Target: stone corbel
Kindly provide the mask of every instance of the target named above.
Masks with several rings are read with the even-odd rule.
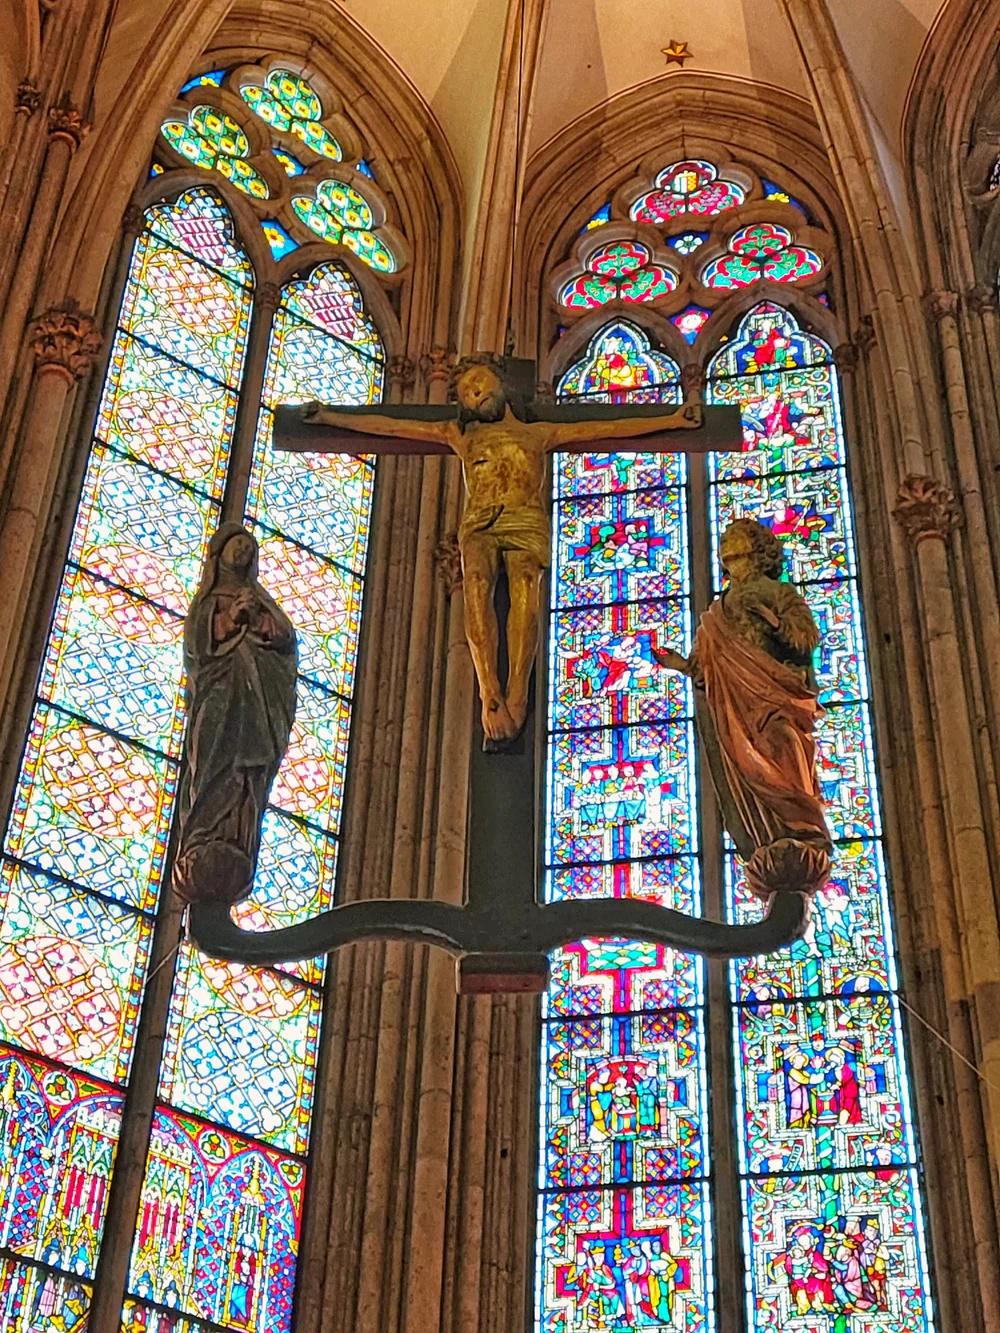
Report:
[[[29,342],[39,374],[52,372],[62,376],[70,386],[88,374],[100,352],[103,344],[103,336],[92,317],[82,312],[75,301],[67,300],[34,319],[29,336]]]
[[[851,340],[860,357],[867,358],[876,341],[876,336],[873,317],[867,314],[862,319]]]
[[[960,512],[952,491],[931,477],[911,474],[901,482],[892,513],[916,549],[923,541],[932,539],[947,542],[951,533],[960,521]]]
[[[998,296],[996,288],[992,285],[981,285],[969,289],[966,295],[966,301],[969,309],[978,314],[985,314],[997,310]]]
[[[15,103],[15,115],[29,117],[37,111],[41,102],[41,90],[34,81],[26,78],[20,82],[16,90]]]
[[[702,365],[695,363],[690,363],[682,366],[680,380],[685,403],[692,403],[696,404],[702,402],[706,381],[706,372]]]
[[[957,313],[959,301],[957,293],[943,289],[929,291],[925,296],[923,301],[925,309],[929,317],[938,322],[948,317],[954,317]]]
[[[834,350],[833,354],[835,366],[841,376],[850,375],[856,372],[859,358],[859,352],[857,346],[851,342],[845,342],[838,345]]]
[[[441,346],[436,346],[420,358],[420,371],[425,383],[429,386],[433,384],[447,381],[450,374],[450,369],[455,357],[454,353]]]
[[[416,368],[414,362],[408,357],[404,355],[395,355],[388,362],[388,375],[391,387],[404,391],[412,387],[416,378]]]

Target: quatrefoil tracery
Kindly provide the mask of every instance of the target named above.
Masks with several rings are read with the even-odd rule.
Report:
[[[343,113],[336,95],[315,72],[295,69],[293,61],[277,60],[266,66],[242,66],[203,82],[191,82],[161,126],[160,154],[167,166],[197,168],[218,173],[245,196],[260,219],[273,252],[278,259],[300,245],[321,242],[343,247],[384,278],[401,272],[409,261],[409,250],[403,237],[388,221],[388,203],[363,160],[363,144]]]

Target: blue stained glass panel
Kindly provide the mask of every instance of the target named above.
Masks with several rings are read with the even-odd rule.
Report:
[[[170,761],[58,711],[39,704],[33,720],[5,844],[6,852],[61,877],[84,882],[88,889],[144,909],[154,906],[166,847],[170,808],[176,783],[176,766]]]
[[[156,1302],[191,1315],[178,1326],[200,1333],[202,1320],[252,1333],[279,1333],[290,1325],[301,1196],[304,1181],[326,959],[306,960],[278,971],[215,963],[183,947],[175,974],[159,1092],[163,1103],[154,1125],[129,1282],[127,1316],[138,1333],[149,1328],[147,1311]],[[259,539],[259,580],[280,603],[297,629],[299,656],[296,720],[285,759],[271,789],[252,896],[235,910],[240,924],[251,930],[274,930],[314,916],[332,903],[346,771],[374,473],[370,460],[276,454],[270,439],[274,404],[315,398],[352,403],[373,401],[381,392],[384,354],[353,277],[335,264],[326,264],[286,287],[273,326],[244,519]],[[182,1227],[163,1227],[163,1200],[184,1200]]]
[[[541,1333],[588,1333],[598,1329],[619,1330],[643,1329],[648,1333],[699,1333],[714,1326],[709,1192],[706,1185],[699,1182],[612,1189],[598,1188],[543,1194],[539,1201],[538,1248],[542,1260],[535,1286]]]
[[[148,601],[92,577],[85,571],[70,565],[66,570],[53,621],[50,646],[39,683],[39,694],[54,704],[80,712],[99,725],[162,752],[176,756],[180,749],[182,725],[181,647],[183,620]]]
[[[299,1154],[306,1152],[319,1036],[321,993],[272,971],[216,962],[183,945],[175,973],[170,1019],[160,1072],[160,1096],[178,1108],[210,1117],[237,1131]]]
[[[129,1276],[129,1295],[245,1333],[289,1333],[305,1170],[302,1162],[181,1113],[159,1110],[154,1117]]]
[[[536,1327],[543,1333],[587,1333],[594,1329],[704,1333],[714,1327],[712,1249],[706,1160],[707,1102],[703,1024],[704,962],[651,944],[609,939],[580,941],[553,954],[549,989],[544,999],[539,1227],[536,1273]],[[686,466],[683,455],[597,454],[556,457],[550,641],[546,893],[549,900],[642,897],[689,913],[700,911],[693,731],[688,684],[653,663],[654,646],[687,647],[690,638]],[[676,402],[680,396],[678,368],[637,327],[622,321],[600,331],[559,383],[563,399]]]
[[[181,620],[196,585],[206,538],[218,521],[248,327],[252,273],[236,243],[228,214],[211,191],[198,189],[147,211],[146,228],[135,245],[77,515],[4,844],[5,857],[0,882],[0,1035],[59,1063],[0,1060],[0,1135],[14,1133],[13,1148],[1,1150],[0,1245],[49,1265],[39,1286],[30,1269],[19,1270],[0,1294],[3,1327],[20,1327],[22,1292],[31,1292],[31,1331],[84,1329],[90,1290],[79,1280],[96,1272],[124,1091],[131,1060],[174,799],[182,724]],[[11,1129],[11,1098],[25,1130]],[[108,1081],[89,1083],[77,1070]]]
[[[711,458],[711,526],[717,566],[718,537],[734,517],[755,517],[785,541],[787,577],[802,586],[824,634],[816,672],[826,710],[817,727],[818,775],[836,845],[832,878],[818,896],[804,939],[773,957],[734,962],[731,974],[749,1328],[754,1333],[781,1328],[793,1333],[827,1333],[928,1333],[933,1315],[924,1249],[916,1141],[896,987],[890,899],[881,842],[881,823],[839,392],[829,348],[800,330],[789,313],[766,302],[750,312],[710,369],[708,401],[745,403],[753,453]],[[730,919],[757,920],[762,910],[746,891],[740,867],[729,857],[725,874]]]
[[[123,458],[101,445],[93,446],[70,558],[103,578],[142,593],[180,615],[185,614],[198,583],[205,544],[218,522],[218,506],[170,478]]]

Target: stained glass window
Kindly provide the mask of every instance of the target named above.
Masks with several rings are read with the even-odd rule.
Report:
[[[544,1006],[537,1327],[547,1333],[633,1328],[703,1330],[714,1327],[711,1207],[709,1198],[703,963],[664,949],[620,940],[589,940],[555,954]],[[691,702],[687,685],[655,668],[653,646],[688,642],[691,628],[686,473],[683,456],[606,454],[559,457],[556,464],[549,716],[549,776],[546,890],[549,899],[635,896],[693,912],[701,903]],[[680,402],[679,369],[633,326],[619,323],[603,331],[559,385],[562,398]]]
[[[0,1193],[0,1244],[82,1279],[94,1274],[163,866],[175,791],[182,724],[180,643],[183,613],[196,583],[205,542],[218,521],[242,371],[253,279],[226,212],[207,189],[192,189],[173,204],[153,207],[134,249],[80,504],[38,687],[38,696],[3,848],[0,937],[0,1066],[3,1091],[2,1132],[19,1151],[0,1155],[10,1178]],[[35,1279],[13,1267],[0,1303]],[[86,1304],[86,1290],[78,1285],[72,1300]]]
[[[224,205],[210,188],[194,188],[149,209],[133,251],[80,502],[0,862],[0,1322],[3,1328],[83,1333],[92,1296],[166,862],[184,725],[181,650],[183,622],[232,471],[245,476],[244,519],[259,539],[261,580],[285,607],[299,633],[298,713],[288,754],[270,795],[253,895],[236,910],[250,930],[292,924],[331,905],[336,871],[373,488],[372,460],[274,454],[270,443],[273,406],[316,397],[348,403],[375,402],[384,390],[384,346],[353,278],[337,263],[321,264],[284,287],[271,327],[256,437],[231,467],[255,279]],[[325,959],[268,971],[212,962],[182,943],[177,954],[137,1228],[128,1276],[123,1329],[160,1333],[164,1309],[176,1312],[175,1329],[280,1333],[290,1326],[325,978]],[[286,229],[264,222],[274,251]],[[244,150],[236,138],[211,151]]]
[[[636,241],[610,242],[591,254],[587,261],[587,273],[567,284],[560,295],[561,303],[569,307],[596,308],[615,300],[634,302],[652,301],[674,290],[677,285],[676,275],[668,269],[653,263],[649,248]]]
[[[320,1026],[324,962],[315,959],[275,972],[211,962],[184,945],[178,958],[160,1075],[160,1105],[154,1121],[128,1286],[133,1313],[165,1305],[225,1327],[262,1333],[289,1330]],[[260,578],[296,625],[299,642],[298,708],[289,750],[270,795],[253,895],[234,915],[248,929],[266,929],[292,924],[331,906],[346,769],[373,479],[371,460],[275,453],[271,446],[273,404],[314,399],[366,404],[381,397],[384,373],[383,347],[353,279],[333,263],[286,287],[274,324],[244,517],[260,543]]]
[[[345,245],[369,266],[380,272],[389,273],[396,269],[395,257],[373,231],[374,221],[373,211],[364,196],[347,183],[335,180],[326,180],[317,184],[314,195],[292,196],[292,209],[300,220],[324,240]]]
[[[231,116],[209,105],[201,105],[192,109],[185,121],[173,119],[165,121],[161,127],[161,133],[168,144],[181,156],[202,169],[217,170],[243,192],[255,198],[266,199],[270,193],[267,183],[257,170],[245,160],[250,156],[250,142],[239,125]]]
[[[340,145],[332,133],[320,123],[324,113],[322,102],[312,86],[302,77],[284,69],[274,69],[266,77],[262,86],[251,84],[240,87],[241,96],[256,114],[276,131],[292,134],[315,153],[338,162],[343,156]]]
[[[898,1003],[891,908],[888,892],[838,382],[829,347],[801,330],[786,311],[767,303],[750,312],[710,367],[709,401],[743,406],[746,453],[711,457],[709,493],[713,551],[723,527],[735,517],[753,516],[783,536],[788,576],[808,600],[824,635],[817,673],[826,712],[819,731],[819,777],[836,845],[834,876],[819,896],[807,937],[780,955],[733,964],[731,975],[749,1320],[751,1330],[812,1328],[818,1310],[838,1332],[924,1333],[931,1321],[914,1130]],[[730,854],[726,872],[730,919],[747,922],[759,916]]]
[[[775,282],[799,282],[812,276],[822,269],[822,258],[806,247],[793,244],[792,234],[785,227],[772,223],[760,223],[740,230],[729,239],[729,254],[709,263],[701,277],[707,288],[741,288],[761,279]]]
[[[686,683],[655,670],[650,647],[690,644],[692,548],[710,551],[701,582],[719,587],[718,539],[733,517],[754,516],[784,537],[790,578],[809,600],[824,637],[817,669],[825,712],[819,735],[819,774],[837,844],[833,879],[819,896],[807,936],[779,955],[731,966],[732,1066],[712,1055],[713,1078],[735,1069],[736,1123],[708,1123],[704,1087],[710,1066],[703,1035],[705,976],[701,961],[625,941],[586,941],[555,954],[543,1010],[536,1327],[539,1333],[644,1330],[665,1333],[714,1328],[714,1288],[733,1274],[716,1266],[713,1252],[711,1142],[736,1130],[748,1333],[929,1333],[933,1326],[920,1193],[919,1157],[911,1111],[876,773],[839,388],[829,349],[778,306],[765,302],[746,315],[709,366],[707,401],[742,407],[745,451],[690,460],[705,507],[690,507],[687,459],[644,455],[564,456],[555,462],[546,881],[548,898],[635,895],[696,910],[703,860],[720,868],[729,919],[744,922],[760,917],[729,846],[699,846],[697,773]],[[679,371],[638,327],[619,320],[599,331],[557,384],[561,399],[680,401]]]
[[[633,203],[631,213],[632,219],[661,225],[673,219],[689,214],[712,216],[741,205],[745,199],[745,192],[739,185],[719,178],[718,170],[712,163],[698,160],[690,160],[669,165],[657,176],[654,189]]]

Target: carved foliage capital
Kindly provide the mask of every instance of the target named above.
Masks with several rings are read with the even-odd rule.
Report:
[[[438,574],[445,586],[449,599],[461,585],[463,580],[461,555],[457,535],[453,532],[444,536],[435,549],[434,558]]]
[[[853,337],[852,341],[860,356],[864,357],[868,355],[875,343],[876,336],[873,317],[867,314],[861,321]]]
[[[852,374],[857,370],[859,355],[857,347],[852,342],[846,342],[838,345],[833,352],[834,362],[838,371],[842,375]]]
[[[996,310],[998,303],[997,289],[991,285],[980,285],[969,290],[966,297],[969,308],[975,312],[981,314]]]
[[[19,84],[16,91],[15,106],[15,113],[29,117],[37,111],[41,101],[41,89],[30,79],[24,79]]]
[[[395,355],[388,361],[388,375],[391,384],[406,389],[414,384],[416,377],[416,368],[414,362],[408,357],[404,355]]]
[[[276,282],[264,281],[259,284],[255,292],[255,302],[258,308],[268,314],[274,314],[277,310],[281,300],[281,288]]]
[[[421,372],[426,383],[430,384],[436,381],[448,380],[451,366],[455,358],[454,353],[441,346],[433,346],[429,352],[421,357],[420,366]]]
[[[83,139],[89,131],[90,125],[84,121],[82,113],[73,104],[67,91],[58,103],[50,107],[48,114],[48,131],[50,138],[63,140],[68,143],[74,151],[79,147]]]
[[[702,364],[690,363],[682,366],[680,378],[682,389],[686,397],[703,394],[706,383],[706,373]]]
[[[959,300],[957,293],[943,289],[936,289],[927,293],[924,298],[924,306],[929,316],[938,322],[948,316],[954,317],[957,312]]]
[[[39,370],[60,373],[72,380],[79,380],[88,373],[102,348],[103,337],[92,317],[82,312],[75,301],[68,300],[38,316],[31,326],[30,343]]]
[[[928,476],[910,474],[903,480],[897,493],[893,514],[915,547],[928,538],[946,541],[960,520],[959,510],[953,493],[941,483]]]

